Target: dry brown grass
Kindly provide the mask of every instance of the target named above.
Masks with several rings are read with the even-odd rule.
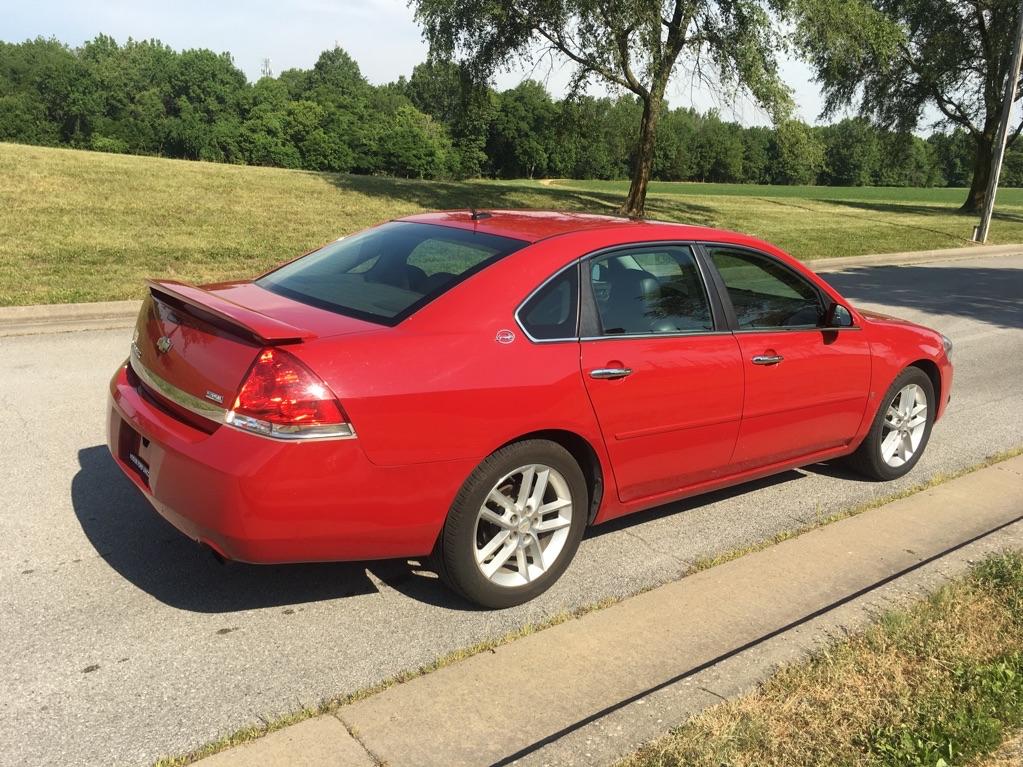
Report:
[[[1008,740],[994,753],[980,758],[973,763],[973,767],[1023,767],[1023,735],[1019,735]]]

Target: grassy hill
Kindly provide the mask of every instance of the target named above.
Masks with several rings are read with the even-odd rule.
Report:
[[[144,276],[161,276],[200,282],[246,277],[322,243],[380,221],[426,209],[468,207],[536,207],[614,213],[626,190],[624,182],[534,181],[434,182],[327,174],[0,144],[0,305],[108,300],[139,297]],[[654,183],[647,207],[650,217],[742,230],[770,240],[803,259],[966,245],[977,218],[956,213],[963,190],[752,186]],[[1023,242],[1023,190],[1002,190],[991,242]]]

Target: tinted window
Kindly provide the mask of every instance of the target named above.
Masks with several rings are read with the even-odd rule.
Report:
[[[395,324],[473,273],[527,244],[522,241],[443,226],[405,222],[392,222],[339,240],[280,268],[257,280],[259,286],[304,303],[386,324]]]
[[[822,308],[818,292],[810,283],[770,258],[743,251],[738,251],[721,248],[710,248],[711,257],[725,284],[736,314],[739,327],[745,329],[785,327],[815,327],[821,322]]]
[[[604,335],[671,333],[713,330],[713,324],[707,296],[691,249],[684,246],[665,246],[651,249],[645,248],[616,253],[590,262],[589,274]]]
[[[577,338],[578,272],[576,268],[569,268],[544,285],[522,308],[518,316],[524,328],[533,338],[541,340]]]

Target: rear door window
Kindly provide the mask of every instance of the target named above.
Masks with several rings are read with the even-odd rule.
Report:
[[[524,241],[450,227],[409,222],[391,222],[339,240],[263,276],[257,282],[261,287],[300,302],[387,325],[394,325],[471,275],[526,245]]]
[[[691,247],[679,245],[663,245],[618,252],[589,261],[588,270],[602,329],[603,335],[643,335],[699,332],[713,330],[713,322],[707,294]]]

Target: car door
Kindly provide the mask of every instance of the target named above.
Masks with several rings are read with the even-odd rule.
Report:
[[[583,262],[583,332],[580,344],[581,370],[609,454],[621,501],[626,503],[718,477],[726,472],[738,432],[743,396],[742,363],[736,338],[721,325],[720,305],[712,302],[692,247],[680,244],[655,244],[618,249]]]
[[[863,333],[854,327],[836,329],[823,327],[825,297],[817,286],[773,256],[742,248],[706,245],[710,261],[723,283],[725,309],[734,325],[745,374],[745,397],[742,421],[732,462],[736,471],[779,462],[848,444],[856,433],[866,407],[870,380],[870,349]]]

